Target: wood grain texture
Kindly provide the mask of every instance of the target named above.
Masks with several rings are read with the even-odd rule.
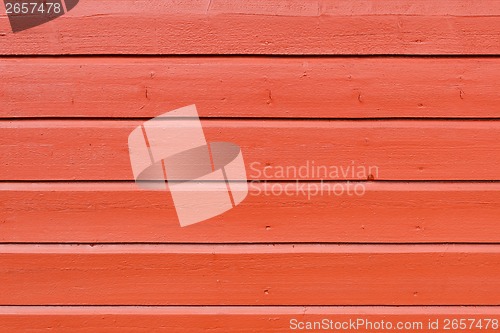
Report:
[[[314,121],[204,120],[203,125],[208,142],[222,141],[235,143],[241,147],[247,168],[248,179],[301,180],[319,179],[328,180],[365,179],[386,180],[498,180],[500,160],[500,121]],[[128,151],[128,134],[143,121],[0,121],[0,154],[3,158],[0,164],[0,180],[133,180]],[[279,168],[295,168],[297,174],[281,173]],[[314,173],[318,166],[326,167],[323,171]],[[306,170],[301,176],[298,172],[300,166]]]
[[[14,35],[2,8],[0,19],[0,332],[290,332],[290,319],[308,320],[365,318],[369,320],[422,321],[425,328],[406,332],[424,332],[428,319],[500,318],[500,177],[500,94],[500,1],[483,0],[421,1],[412,3],[402,0],[149,0],[82,0],[71,12],[51,22]],[[140,191],[133,182],[127,143],[129,132],[144,121],[165,112],[196,102],[208,141],[230,141],[242,147],[251,191],[243,203],[222,215],[186,228],[180,228],[169,192]],[[363,195],[318,193],[326,189],[360,185]],[[342,169],[337,176],[319,175],[311,166]],[[306,170],[298,175],[284,174],[281,168]],[[496,330],[470,329],[466,332],[491,332]]]
[[[176,1],[90,0],[83,1],[69,13],[51,22],[18,34],[11,33],[6,16],[0,16],[0,54],[7,54],[353,54],[498,54],[500,50],[500,27],[497,23],[500,10],[498,1],[477,0],[472,2],[464,0],[443,2],[423,1],[416,5],[399,0],[349,2],[283,0],[265,1],[238,1],[218,0]]]
[[[190,227],[180,228],[170,193],[138,190],[133,183],[116,184],[96,183],[0,184],[0,242],[118,243],[143,242],[190,243],[305,242],[309,243],[320,242],[418,243],[455,242],[500,243],[498,220],[500,213],[500,184],[473,183],[455,184],[431,183],[375,183],[363,183],[366,193],[362,196],[344,194],[340,195],[317,192],[320,183],[295,184],[287,183],[250,184],[250,193],[243,203],[226,213]],[[287,193],[278,194],[278,189],[287,189]],[[334,183],[340,185],[347,187],[345,183]]]
[[[29,117],[101,117],[116,118],[139,117],[150,118],[185,105],[196,103],[201,117],[359,118],[394,117],[454,117],[499,118],[500,60],[496,58],[313,58],[227,58],[222,57],[160,58],[73,57],[69,58],[0,58],[0,69],[3,79],[0,83],[0,118]]]
[[[104,246],[66,245],[0,245],[0,305],[261,305],[500,305],[500,245],[419,245],[273,245],[264,245],[108,245]]]
[[[290,332],[290,322],[296,320],[303,322],[329,320],[336,322],[348,322],[352,320],[363,319],[367,322],[389,322],[395,326],[401,323],[426,326],[430,320],[444,323],[445,319],[460,319],[465,318],[479,320],[497,318],[500,314],[499,307],[316,307],[218,307],[85,307],[63,307],[37,306],[23,307],[9,306],[0,308],[0,332],[13,333],[31,331],[72,332],[93,333],[97,329],[101,332],[166,332],[171,333],[200,332]],[[496,329],[481,329],[475,328],[467,331],[475,333],[485,332],[489,333],[498,331]],[[362,332],[373,332],[364,325],[355,331]],[[417,332],[423,330],[409,329],[404,332]],[[390,332],[394,330],[379,330],[379,332]]]

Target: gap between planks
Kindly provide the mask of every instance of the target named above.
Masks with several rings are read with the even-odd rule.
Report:
[[[482,305],[476,306],[362,306],[264,306],[260,305],[250,306],[207,306],[203,305],[183,306],[146,306],[126,305],[110,306],[106,305],[100,306],[77,306],[65,305],[55,306],[51,305],[43,306],[27,306],[0,306],[0,315],[36,315],[40,314],[57,315],[115,314],[123,315],[146,314],[160,314],[173,315],[180,314],[207,315],[230,314],[264,314],[301,315],[306,314],[310,315],[319,314],[375,314],[384,315],[419,314],[428,315],[451,314],[500,314],[500,306],[487,306]]]
[[[164,253],[173,254],[282,254],[297,253],[302,254],[313,253],[325,253],[350,254],[355,253],[368,254],[377,254],[394,253],[398,254],[429,253],[500,253],[500,244],[320,244],[314,243],[302,244],[295,244],[99,244],[95,245],[73,244],[0,244],[0,254],[126,254],[160,254]]]

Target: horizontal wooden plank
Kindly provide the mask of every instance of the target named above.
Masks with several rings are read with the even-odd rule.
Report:
[[[0,54],[498,54],[500,50],[500,27],[497,23],[500,12],[500,5],[497,1],[479,0],[472,1],[462,0],[441,2],[423,1],[418,4],[410,4],[403,0],[367,1],[310,1],[290,0],[258,1],[239,1],[217,0],[177,1],[90,0],[82,1],[72,10],[65,15],[48,23],[16,34],[12,33],[6,16],[0,16]]]
[[[307,179],[340,180],[352,179],[363,180],[499,180],[498,166],[500,162],[500,121],[361,121],[205,120],[203,124],[207,140],[211,142],[220,141],[233,142],[241,147],[247,170],[248,179],[284,180]],[[143,121],[65,121],[61,120],[39,121],[0,121],[0,180],[133,180],[128,149],[128,134]]]
[[[133,183],[116,184],[102,183],[74,183],[24,184],[0,183],[0,242],[99,243],[133,242],[200,243],[293,242],[327,242],[414,243],[453,242],[500,243],[500,231],[498,227],[498,217],[500,213],[500,183],[458,184],[434,183],[376,183],[363,183],[364,194],[360,196],[344,193],[336,195],[318,191],[321,183],[308,183],[304,184],[286,183],[250,184],[250,194],[240,205],[222,215],[192,226],[181,229],[169,193],[138,190]],[[347,189],[347,183],[330,183],[329,185]]]
[[[500,305],[500,245],[494,245],[341,245],[271,245],[93,245],[0,245],[0,305],[318,305]]]
[[[9,306],[0,308],[0,332],[13,333],[40,330],[49,330],[53,332],[95,332],[97,326],[100,332],[143,332],[147,331],[176,333],[195,332],[276,332],[290,332],[291,328],[307,325],[315,325],[314,322],[327,322],[327,328],[346,323],[355,322],[356,332],[373,332],[373,326],[384,322],[383,327],[378,332],[420,332],[428,330],[429,321],[443,329],[448,321],[460,323],[460,318],[467,323],[467,332],[497,332],[496,324],[500,314],[500,307],[316,307],[272,307],[268,306],[258,307],[110,307],[106,306],[94,307],[31,307]],[[407,329],[397,329],[406,325]]]
[[[151,117],[182,106],[196,103],[201,117],[364,118],[389,117],[469,117],[488,118],[499,117],[500,58],[238,58],[99,58],[84,58],[5,58],[0,60],[0,68],[3,79],[0,83],[0,118],[31,117]]]

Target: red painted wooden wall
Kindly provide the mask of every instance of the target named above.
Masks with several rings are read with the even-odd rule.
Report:
[[[0,16],[0,332],[290,332],[290,320],[317,321],[326,318],[424,322],[431,320],[500,318],[500,4],[497,0],[404,1],[400,0],[192,0],[82,0],[71,12],[46,24],[13,35],[4,11]],[[140,190],[134,185],[126,141],[131,130],[152,117],[195,102],[208,138],[233,142],[242,148],[251,182],[249,198],[225,214],[193,226],[180,228],[167,193]],[[252,174],[251,162],[257,161],[264,166],[302,166],[305,161],[337,166],[357,164],[377,166],[378,172],[362,179],[348,176],[331,184],[353,181],[366,187],[364,196],[309,196],[322,179],[310,174],[297,181],[287,176]],[[275,184],[301,189],[298,195],[262,195]],[[468,327],[468,332],[496,331],[492,328]]]

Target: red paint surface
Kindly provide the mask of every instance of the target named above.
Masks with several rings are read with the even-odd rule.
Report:
[[[116,245],[92,246],[86,245],[0,246],[2,266],[0,273],[0,305],[7,305],[198,305],[371,305],[375,303],[382,305],[491,305],[500,303],[500,294],[491,292],[500,288],[500,246],[432,245],[275,245]]]
[[[498,54],[500,47],[500,27],[498,23],[500,4],[496,1],[483,0],[425,1],[413,4],[403,0],[333,1],[324,0],[316,1],[286,0],[264,1],[193,0],[170,1],[156,0],[147,2],[102,0],[82,0],[72,11],[56,20],[21,34],[0,36],[0,54],[240,54],[321,55],[344,54]],[[6,32],[10,30],[6,16],[0,19],[0,29]]]
[[[407,243],[444,242],[497,243],[500,238],[498,219],[500,215],[500,185],[493,183],[439,183],[435,182],[409,183],[404,182],[386,183],[371,182],[366,185],[366,194],[362,196],[310,196],[300,191],[301,184],[283,183],[253,184],[249,196],[237,207],[222,215],[188,228],[180,228],[169,193],[139,190],[133,183],[74,183],[69,182],[32,184],[6,183],[0,185],[0,242],[69,242],[73,243],[160,242],[175,243],[190,242],[211,243],[306,242]],[[265,192],[271,194],[271,187],[277,184],[288,188],[295,195],[257,195]],[[308,183],[314,187],[320,183]]]
[[[272,170],[264,175],[263,168],[267,166],[284,168],[305,166],[308,170],[300,180],[365,180],[369,179],[386,180],[499,180],[500,158],[500,121],[454,120],[389,120],[335,121],[319,120],[238,120],[217,119],[203,121],[205,135],[209,141],[226,141],[235,143],[241,147],[247,167],[247,175],[250,180],[295,180],[294,174],[287,173],[282,176]],[[128,135],[143,120],[24,120],[20,121],[0,121],[0,155],[4,156],[0,169],[0,180],[133,180],[127,142]],[[312,170],[313,163],[317,166],[335,167],[346,172],[345,177],[341,173],[317,177]],[[351,173],[361,167],[361,175]],[[374,177],[369,177],[369,169]]]
[[[498,116],[500,61],[496,58],[469,57],[465,58],[379,57],[202,57],[106,57],[7,58],[2,61],[2,79],[0,87],[6,93],[0,96],[0,117],[69,117],[73,118],[92,117],[126,118],[133,117],[153,118],[164,112],[195,103],[201,117],[334,118],[494,118]]]
[[[500,84],[500,1],[429,1],[371,0],[303,1],[296,0],[248,1],[207,0],[183,1],[82,0],[71,12],[49,23],[13,35],[6,16],[0,12],[0,308],[0,332],[52,331],[57,332],[288,332],[291,317],[314,321],[329,316],[347,320],[363,316],[394,321],[457,318],[500,318],[499,194],[500,136],[499,90]],[[139,191],[133,183],[128,157],[127,136],[136,125],[167,111],[196,102],[209,141],[229,141],[241,146],[250,179],[272,181],[252,185],[251,195],[239,206],[228,213],[188,228],[179,228],[168,192]],[[354,178],[367,188],[363,197],[309,196],[319,179],[311,174],[294,183],[292,177],[254,175],[249,163],[258,162],[263,166],[300,166],[313,159],[317,165],[345,166],[351,164],[378,166],[378,173]],[[307,191],[297,195],[252,196],[275,185],[309,186]],[[346,183],[347,179],[330,179],[328,184]],[[493,332],[471,328],[468,332]]]

